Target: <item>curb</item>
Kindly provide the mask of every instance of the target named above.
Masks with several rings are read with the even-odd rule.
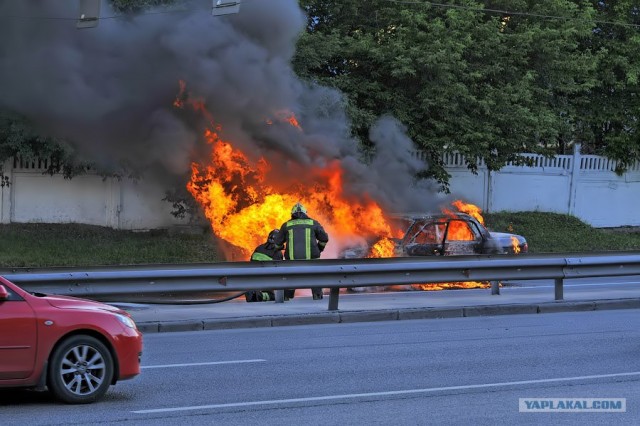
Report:
[[[431,319],[526,314],[537,314],[567,312],[580,312],[602,310],[631,309],[640,309],[640,298],[629,299],[559,302],[552,302],[537,304],[513,304],[435,308],[412,308],[381,310],[341,311],[321,313],[228,318],[222,319],[208,319],[169,321],[153,321],[137,323],[138,329],[143,333],[175,332],[247,328],[349,323],[400,320]]]

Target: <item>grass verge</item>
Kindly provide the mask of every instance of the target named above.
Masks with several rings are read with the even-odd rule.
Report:
[[[0,267],[100,266],[107,265],[214,262],[220,260],[218,247],[214,237],[209,233],[186,234],[172,233],[165,230],[142,232],[122,231],[96,226],[73,224],[9,224],[0,226]]]
[[[530,253],[577,252],[612,251],[640,250],[640,230],[630,228],[625,232],[610,229],[594,228],[572,216],[552,213],[532,212],[499,212],[501,213],[485,214],[486,226],[495,231],[509,232],[522,235],[527,239]]]
[[[177,233],[165,231],[136,232],[115,230],[95,226],[72,224],[10,224],[0,226],[0,268],[21,267],[84,266],[215,262],[224,260],[217,242],[208,230],[198,233]],[[510,232],[526,236],[531,253],[640,250],[640,231],[620,232],[594,228],[571,216],[551,213],[529,212],[502,212],[484,215],[488,228],[495,231]]]

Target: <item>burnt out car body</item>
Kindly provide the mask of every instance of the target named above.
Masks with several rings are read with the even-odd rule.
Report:
[[[523,236],[507,233],[491,232],[473,216],[463,213],[447,214],[423,215],[420,214],[396,215],[392,219],[402,222],[402,228],[407,230],[401,239],[394,239],[395,246],[393,255],[397,257],[414,256],[461,255],[480,254],[507,254],[526,253],[528,249],[527,241]],[[360,247],[346,250],[343,257],[347,258],[364,257],[368,255],[368,247]]]
[[[511,254],[528,252],[528,244],[523,236],[507,233],[491,232],[474,217],[463,213],[452,215],[411,216],[404,219],[410,222],[404,237],[397,243],[395,255],[400,256],[460,255],[471,254]]]

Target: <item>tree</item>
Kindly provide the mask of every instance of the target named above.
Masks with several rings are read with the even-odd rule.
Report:
[[[308,31],[300,40],[295,64],[296,70],[303,77],[338,88],[346,93],[355,134],[366,146],[368,128],[376,116],[389,112],[407,125],[417,147],[426,153],[431,165],[428,174],[446,185],[448,176],[441,163],[443,152],[458,151],[466,156],[469,168],[476,170],[480,158],[493,171],[510,161],[523,162],[520,152],[534,152],[552,155],[559,145],[573,141],[575,118],[570,99],[595,87],[596,63],[590,51],[580,48],[580,42],[592,35],[594,10],[589,1],[552,0],[540,4],[534,1],[494,1],[482,3],[468,0],[444,2],[451,7],[417,2],[305,0],[301,2],[308,13]],[[482,9],[510,10],[529,14],[496,14]],[[567,19],[547,19],[540,15],[561,16]]]
[[[0,186],[5,186],[10,184],[8,177],[4,174],[3,167],[6,161],[12,158],[30,161],[38,159],[46,159],[45,173],[53,174],[62,173],[65,178],[71,178],[79,174],[85,173],[90,164],[82,162],[76,157],[73,148],[65,141],[48,136],[40,132],[25,118],[17,114],[6,111],[0,111]]]
[[[579,130],[579,140],[584,142],[583,148],[585,153],[603,155],[618,161],[616,172],[622,172],[640,159],[640,130],[637,125],[640,118],[640,58],[637,54],[640,50],[640,7],[636,1],[626,0],[617,1],[591,1],[598,12],[597,24],[591,37],[583,41],[583,49],[592,51],[598,58],[596,71],[597,83],[591,90],[574,99],[578,112],[577,122]]]

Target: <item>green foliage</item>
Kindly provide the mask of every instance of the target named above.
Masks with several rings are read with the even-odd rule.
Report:
[[[638,126],[640,104],[640,29],[629,24],[640,25],[640,9],[636,0],[619,0],[614,2],[593,1],[594,7],[598,8],[598,18],[603,21],[597,24],[592,37],[584,41],[583,48],[591,51],[598,58],[596,73],[598,77],[598,83],[591,91],[573,99],[579,111],[580,140],[584,141],[584,153],[603,155],[618,161],[618,172],[622,172],[640,159],[640,130]],[[629,25],[612,24],[620,23]]]
[[[138,12],[142,10],[146,9],[150,7],[160,6],[164,6],[176,3],[176,0],[111,0],[110,2],[112,7],[115,11],[122,12]]]
[[[30,122],[20,115],[6,111],[0,111],[0,183],[4,186],[10,184],[9,180],[3,173],[3,165],[8,159],[19,158],[25,161],[30,161],[38,159],[49,159],[45,173],[51,174],[62,173],[66,179],[84,173],[89,164],[80,162],[75,156],[74,151],[70,145],[62,140],[50,137],[38,131]]]
[[[431,158],[431,166],[426,176],[434,177],[446,184],[448,177],[439,160],[443,152],[458,151],[466,156],[470,170],[476,170],[478,157],[484,159],[490,169],[497,170],[509,161],[526,162],[518,154],[524,152],[540,153],[549,156],[566,151],[574,141],[583,141],[585,130],[611,125],[615,116],[620,115],[618,130],[598,140],[591,138],[602,153],[620,159],[631,152],[631,164],[636,157],[637,145],[638,59],[638,28],[599,25],[609,29],[611,45],[596,29],[598,19],[618,19],[626,12],[626,21],[639,18],[629,0],[614,8],[619,14],[611,18],[600,6],[606,2],[578,0],[518,1],[497,0],[481,2],[462,0],[440,2],[454,7],[442,7],[433,3],[344,0],[304,0],[300,2],[308,13],[308,32],[300,39],[294,67],[302,77],[339,88],[347,95],[355,134],[364,144],[368,143],[367,129],[375,118],[389,112],[408,126],[410,138]],[[624,83],[626,104],[614,106],[622,79]],[[594,94],[602,95],[609,90],[611,101],[604,109]],[[481,9],[521,11],[528,14],[499,14],[486,12]],[[600,76],[607,72],[615,74],[613,83],[605,85]],[[605,48],[615,49],[616,56],[605,59]],[[614,72],[623,65],[625,73]]]
[[[174,187],[165,191],[165,197],[162,199],[172,204],[172,209],[171,214],[175,217],[181,219],[188,217],[190,223],[205,223],[207,222],[202,209],[196,200],[188,191],[184,185]],[[189,177],[185,176],[184,179],[189,181]]]

